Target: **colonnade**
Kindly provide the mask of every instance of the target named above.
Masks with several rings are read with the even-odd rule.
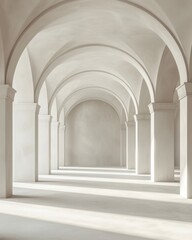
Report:
[[[19,181],[38,181],[38,172],[41,174],[50,174],[51,169],[54,170],[60,166],[64,166],[64,137],[65,125],[56,120],[50,115],[43,115],[39,114],[39,107],[37,103],[13,103],[15,91],[7,85],[0,85],[0,141],[1,145],[0,152],[0,197],[9,197],[12,193],[12,158],[14,158],[14,180]],[[121,129],[122,135],[122,148],[125,152],[122,155],[122,163],[129,169],[135,169],[137,174],[151,174],[151,180],[155,182],[164,181],[174,181],[174,111],[175,107],[173,103],[151,103],[149,106],[150,113],[136,114],[133,119],[124,123]],[[185,83],[177,88],[180,105],[180,168],[181,172],[180,187],[180,193],[184,198],[192,198],[192,110],[192,83]],[[38,158],[42,159],[38,165]],[[14,127],[14,131],[12,131],[12,122]],[[38,145],[38,139],[42,140]],[[22,143],[22,151],[19,147]],[[12,154],[12,148],[14,152],[14,157]]]

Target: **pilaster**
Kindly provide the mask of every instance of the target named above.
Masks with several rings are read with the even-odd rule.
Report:
[[[58,170],[59,166],[59,124],[61,124],[57,121],[52,119],[51,124],[51,170]]]
[[[64,147],[65,131],[65,126],[62,122],[62,125],[60,122],[59,129],[59,167],[64,167]]]
[[[120,141],[120,158],[121,160],[120,165],[121,167],[125,167],[126,166],[127,150],[127,136],[126,132],[127,132],[126,126],[126,122],[122,122],[124,123],[121,123]]]
[[[14,129],[13,133],[14,145],[13,151],[14,153],[13,158],[14,162],[14,180],[24,182],[34,182],[38,180],[38,115],[40,107],[37,103],[14,103]]]
[[[39,138],[38,145],[39,143],[38,150],[38,158],[39,174],[50,174],[51,166],[51,122],[52,116],[50,115],[44,115],[40,114],[38,118],[39,120],[39,129],[38,134]]]
[[[177,88],[178,97],[180,102],[180,192],[181,196],[185,197],[186,198],[192,198],[192,82],[187,82],[189,83],[185,83]]]
[[[126,167],[129,169],[135,169],[135,124],[134,120],[130,120],[126,122],[127,130],[127,158]]]
[[[0,85],[0,198],[4,198],[9,197],[12,195],[12,103],[14,99],[15,94],[15,90],[7,85]]]
[[[134,116],[135,121],[136,125],[136,138],[135,136],[136,142],[136,153],[135,151],[136,157],[136,173],[139,174],[149,174],[150,172],[150,115],[146,113],[147,114],[138,114]]]
[[[172,103],[151,103],[149,106],[151,117],[151,177],[152,181],[174,181],[174,115],[175,105]]]

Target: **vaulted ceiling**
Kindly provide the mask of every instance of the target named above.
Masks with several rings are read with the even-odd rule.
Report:
[[[12,85],[17,91],[15,102],[38,102],[41,106],[41,114],[53,114],[56,119],[62,118],[60,113],[67,115],[70,110],[80,102],[90,99],[99,99],[109,103],[116,109],[123,122],[136,113],[148,113],[148,103],[153,102],[172,102],[176,85],[191,80],[192,13],[192,0],[186,0],[182,1],[178,0],[35,0],[31,1],[21,0],[0,0],[0,82]]]

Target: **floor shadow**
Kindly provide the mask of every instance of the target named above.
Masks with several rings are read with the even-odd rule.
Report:
[[[76,193],[72,193],[41,190],[30,190],[22,188],[19,189],[15,188],[15,193],[18,197],[9,199],[9,201],[26,203],[47,206],[51,206],[63,208],[77,209],[82,210],[117,214],[135,216],[139,216],[147,218],[152,218],[170,220],[188,222],[192,222],[192,205],[188,204],[169,202],[164,201],[150,200],[142,199],[142,192],[141,195],[141,199],[115,197],[96,195]],[[30,198],[26,198],[27,194]],[[24,194],[25,198],[22,198]]]
[[[85,173],[75,172],[77,173],[64,172],[66,173],[60,172],[54,172],[50,175],[60,176],[64,176],[77,177],[96,178],[103,178],[120,179],[127,179],[144,180],[150,180],[150,176],[148,175],[131,175],[125,174],[127,175],[118,174],[114,175],[113,173],[109,174],[108,172],[108,174],[102,173],[104,174],[98,173],[88,173],[90,172]]]
[[[124,234],[120,234],[112,232],[103,231],[91,229],[86,227],[81,227],[65,224],[56,223],[28,218],[5,214],[0,214],[0,221],[1,225],[0,232],[0,240],[91,240],[149,240],[155,240],[155,239],[140,237]]]
[[[112,172],[112,171],[115,172],[135,172],[135,169],[129,169],[122,167],[114,167],[110,168],[108,167],[104,168],[90,167],[59,167],[59,170],[68,171],[88,171],[88,172],[92,171],[96,171],[100,172],[104,171],[105,172],[109,171]]]
[[[63,185],[79,187],[86,187],[100,189],[109,189],[127,191],[125,190],[131,191],[148,192],[174,194],[179,194],[179,186],[175,186],[159,185],[161,184],[156,185],[151,183],[152,184],[132,183],[117,183],[113,182],[113,183],[101,181],[101,182],[92,181],[90,180],[86,181],[68,180],[68,179],[57,181],[54,180],[54,183],[53,181],[43,180],[40,179],[39,182],[47,185],[54,185],[63,186]]]

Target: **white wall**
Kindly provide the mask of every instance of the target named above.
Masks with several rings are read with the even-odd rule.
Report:
[[[65,136],[65,166],[80,166],[84,167],[88,166],[95,167],[105,167],[120,166],[120,121],[118,116],[115,110],[109,105],[101,101],[97,100],[91,100],[79,104],[72,110],[68,116],[66,121]]]

